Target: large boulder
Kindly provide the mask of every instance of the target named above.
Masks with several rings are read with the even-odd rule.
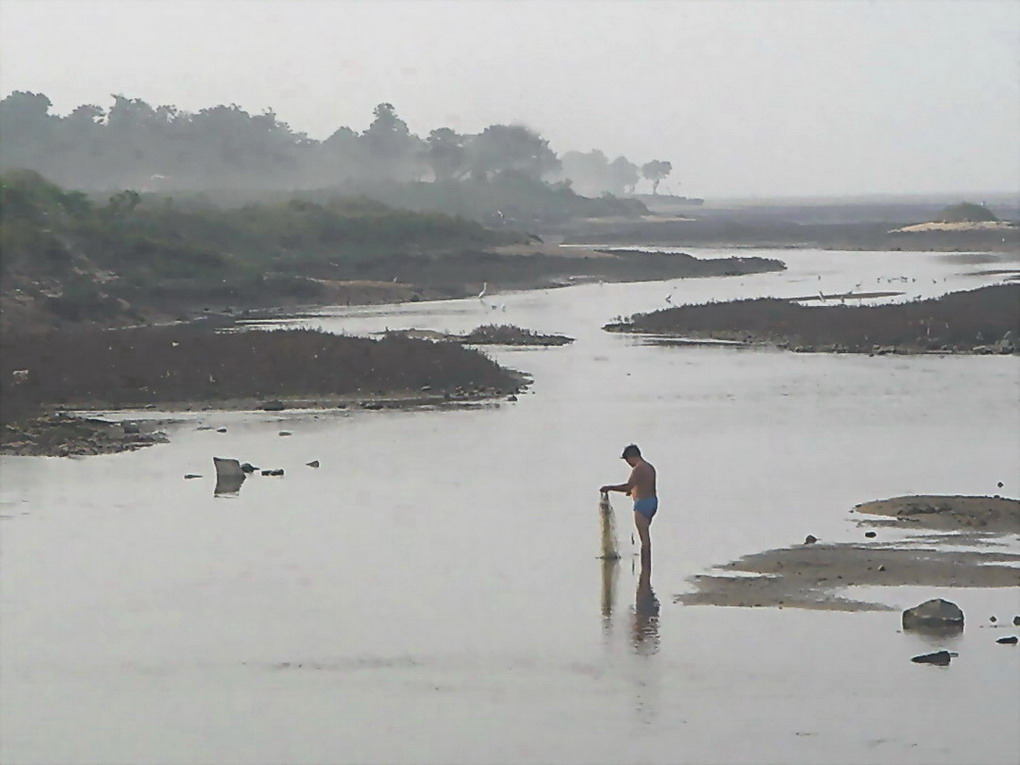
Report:
[[[902,614],[902,625],[905,630],[934,630],[938,631],[953,630],[962,630],[964,626],[964,615],[961,609],[954,603],[939,598],[927,601],[913,608],[904,610]]]

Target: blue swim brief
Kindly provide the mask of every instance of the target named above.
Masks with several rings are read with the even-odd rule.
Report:
[[[657,510],[658,502],[657,497],[646,497],[635,500],[633,508],[635,512],[638,512],[650,520],[653,518]]]

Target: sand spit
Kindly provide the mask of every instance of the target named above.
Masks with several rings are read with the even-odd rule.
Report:
[[[858,513],[893,517],[903,524],[915,524],[921,527],[944,530],[962,530],[971,529],[999,533],[1020,534],[1020,501],[1012,498],[972,496],[904,496],[859,504],[853,510]]]
[[[867,542],[809,543],[747,555],[717,568],[722,573],[697,575],[689,579],[697,590],[675,596],[674,601],[686,605],[705,605],[758,607],[792,607],[842,611],[889,610],[887,605],[851,599],[844,591],[852,586],[1020,587],[1020,553],[999,550],[993,551],[938,549],[940,545],[975,545],[999,534],[1015,533],[1020,519],[1020,501],[995,497],[923,496],[876,501],[856,506],[855,512],[890,516],[905,520],[893,523],[898,530],[908,524],[937,529],[962,530],[957,534],[918,536],[892,542],[882,541],[880,532]],[[865,522],[881,529],[886,521]]]

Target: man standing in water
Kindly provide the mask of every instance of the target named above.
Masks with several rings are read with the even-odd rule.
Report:
[[[632,443],[623,450],[622,457],[633,468],[627,482],[619,485],[605,485],[600,488],[600,492],[615,491],[630,494],[634,504],[634,519],[641,542],[641,564],[643,569],[651,569],[651,553],[650,524],[657,510],[658,503],[656,491],[656,472],[654,466],[644,460],[638,447]]]

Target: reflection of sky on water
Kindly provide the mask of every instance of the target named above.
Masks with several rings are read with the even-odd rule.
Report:
[[[669,290],[686,301],[803,292],[818,282],[827,293],[888,273],[963,288],[998,280],[964,275],[975,267],[938,253],[778,253],[791,266],[785,273],[664,283],[588,285],[498,296],[508,304],[499,320],[578,337],[574,345],[550,349],[485,349],[498,361],[534,374],[534,386],[516,402],[451,411],[189,412],[167,426],[169,445],[82,460],[2,457],[0,561],[0,731],[5,759],[21,762],[152,761],[152,751],[173,762],[652,762],[1012,762],[1020,758],[1014,724],[1020,709],[1014,683],[1020,652],[996,644],[986,618],[1020,613],[1014,591],[853,590],[851,598],[910,605],[940,594],[961,604],[969,622],[948,672],[909,663],[924,647],[899,631],[899,613],[838,613],[678,606],[671,601],[693,575],[748,553],[800,543],[809,532],[825,541],[861,540],[855,503],[912,493],[991,494],[1019,465],[1020,370],[1014,357],[841,357],[719,347],[661,348],[599,329],[615,316],[661,307]],[[606,571],[599,554],[598,485],[625,479],[619,447],[635,440],[659,470],[662,505],[653,525],[656,563],[647,590],[631,566],[630,519],[619,519],[624,560]],[[477,300],[319,311],[298,323],[358,334],[408,327],[466,332],[489,317]],[[214,455],[287,470],[279,479],[253,474],[230,502],[214,497]],[[958,717],[983,720],[981,737],[969,725],[942,725],[950,699]]]

